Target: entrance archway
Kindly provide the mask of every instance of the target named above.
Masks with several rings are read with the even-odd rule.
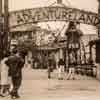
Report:
[[[44,7],[29,9],[18,11],[10,12],[9,15],[9,24],[10,26],[8,27],[12,28],[23,25],[28,24],[40,22],[56,21],[63,21],[68,22],[66,21],[70,22],[69,21],[77,22],[85,24],[87,24],[95,26],[99,28],[100,22],[100,15],[96,13],[84,11],[85,10],[80,10],[75,8],[71,8],[65,7],[53,6],[55,7]]]
[[[99,37],[99,32],[100,28],[99,30],[100,22],[100,15],[96,13],[90,12],[85,11],[74,8],[71,8],[63,6],[62,7],[58,6],[52,6],[54,7],[50,6],[52,7],[44,7],[29,9],[18,11],[11,12],[9,15],[9,25],[10,31],[17,31],[17,27],[19,27],[25,25],[34,23],[37,24],[39,22],[57,21],[66,22],[71,22],[71,21],[75,23],[79,23],[86,24],[94,26],[98,29],[98,35]]]

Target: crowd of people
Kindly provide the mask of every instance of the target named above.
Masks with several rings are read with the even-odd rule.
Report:
[[[22,69],[24,65],[25,61],[25,56],[27,53],[23,50],[18,50],[16,49],[14,50],[10,53],[11,52],[6,52],[4,55],[3,59],[2,59],[0,64],[1,70],[1,84],[0,95],[1,97],[5,97],[6,95],[10,95],[12,99],[16,98],[14,99],[20,98],[18,91],[21,85],[22,79]]]

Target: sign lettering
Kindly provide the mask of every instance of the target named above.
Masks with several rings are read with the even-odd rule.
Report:
[[[38,22],[53,21],[57,20],[60,21],[70,21],[79,22],[85,24],[93,25],[98,27],[99,25],[100,27],[100,15],[95,13],[83,11],[83,10],[76,9],[72,8],[62,7],[46,7],[42,8],[37,8],[29,9],[21,11],[11,12],[10,15],[10,27],[18,26],[19,25],[31,23]]]

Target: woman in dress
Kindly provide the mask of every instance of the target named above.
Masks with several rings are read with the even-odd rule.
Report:
[[[1,61],[1,66],[0,64],[1,68],[1,89],[0,93],[2,97],[5,96],[6,93],[10,91],[5,91],[9,89],[7,88],[9,85],[9,83],[8,78],[9,80],[8,76],[8,72],[9,68],[5,63],[8,59],[8,56],[11,54],[7,52],[5,55],[5,56]]]

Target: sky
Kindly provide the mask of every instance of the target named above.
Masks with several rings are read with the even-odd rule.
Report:
[[[27,8],[31,8],[39,6],[46,6],[50,5],[56,1],[57,0],[9,0],[9,9],[10,11],[15,10],[23,9]],[[98,5],[97,0],[63,0],[63,3],[67,6],[68,6],[81,9],[87,10],[95,12],[97,12]]]
[[[55,2],[57,0],[9,0],[9,11],[13,11],[23,9],[31,8],[38,7],[49,6]],[[88,11],[97,12],[98,7],[98,3],[97,0],[63,0],[63,3],[67,6],[74,8],[82,9]],[[84,33],[88,34],[92,34],[96,33],[96,28],[95,27],[81,24],[80,28]],[[57,26],[55,26],[55,28],[59,28],[60,25],[61,27],[61,22],[60,24],[58,21]],[[49,22],[50,25],[51,23],[50,27],[51,25],[51,28],[54,28],[54,26],[52,27],[52,23]],[[44,23],[41,23],[41,26],[45,26]],[[65,23],[62,23],[62,27],[63,25]]]

